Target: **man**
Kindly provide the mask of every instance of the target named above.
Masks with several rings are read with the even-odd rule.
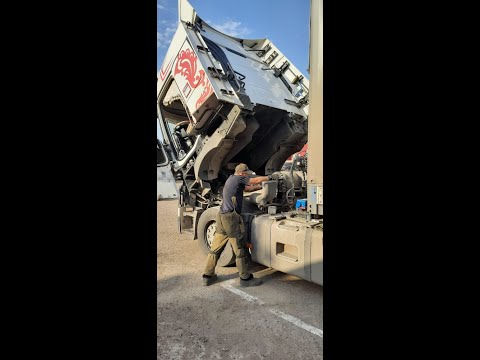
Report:
[[[247,165],[242,163],[236,166],[235,173],[228,178],[224,186],[223,193],[223,202],[216,220],[216,230],[210,252],[207,257],[207,262],[203,278],[203,285],[207,286],[214,282],[216,278],[215,269],[218,259],[227,242],[230,241],[236,256],[236,266],[239,272],[239,284],[243,287],[262,285],[262,281],[254,278],[247,268],[247,248],[252,248],[251,244],[247,243],[244,237],[245,230],[242,218],[240,214],[242,210],[243,196],[244,191],[251,192],[262,188],[261,182],[269,180],[269,176],[261,176],[252,178],[246,177],[252,174]]]

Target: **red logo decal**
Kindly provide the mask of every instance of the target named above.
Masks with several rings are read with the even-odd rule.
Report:
[[[204,79],[206,80],[206,85],[204,81],[202,81],[202,85],[204,85],[204,89],[196,103],[196,109],[198,109],[204,102],[213,92],[213,89],[211,84],[208,79]]]
[[[174,75],[181,74],[187,80],[191,87],[195,89],[204,78],[205,72],[202,70],[199,71],[199,75],[196,75],[197,69],[197,57],[194,52],[190,49],[186,49],[181,51],[178,56],[178,60],[175,67]]]

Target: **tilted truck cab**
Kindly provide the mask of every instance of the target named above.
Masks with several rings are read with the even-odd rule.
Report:
[[[173,173],[181,173],[183,184],[180,189],[178,217],[180,230],[191,229],[204,252],[208,253],[215,229],[215,218],[222,201],[223,185],[238,163],[245,163],[258,175],[276,174],[276,180],[264,182],[261,190],[246,194],[242,216],[246,225],[246,235],[253,246],[252,259],[260,263],[320,284],[324,281],[314,274],[313,260],[318,264],[323,263],[322,241],[323,235],[321,218],[307,221],[304,213],[295,210],[295,200],[307,196],[305,171],[281,171],[282,166],[290,155],[301,150],[307,142],[309,90],[309,81],[282,53],[269,39],[240,39],[219,32],[203,21],[187,1],[179,0],[179,23],[158,75],[157,96],[158,119],[163,139],[162,143],[170,162]],[[228,243],[219,260],[221,266],[232,264],[236,258]]]

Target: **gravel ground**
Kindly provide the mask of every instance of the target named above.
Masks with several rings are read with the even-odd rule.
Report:
[[[257,264],[251,264],[256,277],[261,277],[265,284],[254,288],[241,288],[242,294],[248,293],[254,301],[249,301],[234,291],[235,285],[226,285],[238,278],[236,267],[218,268],[219,281],[208,287],[202,286],[201,277],[205,264],[205,258],[191,232],[177,233],[177,200],[163,200],[157,202],[157,359],[323,359],[323,335],[314,334],[297,325],[323,329],[323,294],[322,287]],[[286,315],[290,322],[279,316],[279,312]]]

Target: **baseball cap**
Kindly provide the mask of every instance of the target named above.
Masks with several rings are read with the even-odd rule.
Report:
[[[250,175],[254,172],[250,170],[249,170],[247,165],[243,163],[239,163],[235,168],[235,172],[238,173],[242,172]]]

